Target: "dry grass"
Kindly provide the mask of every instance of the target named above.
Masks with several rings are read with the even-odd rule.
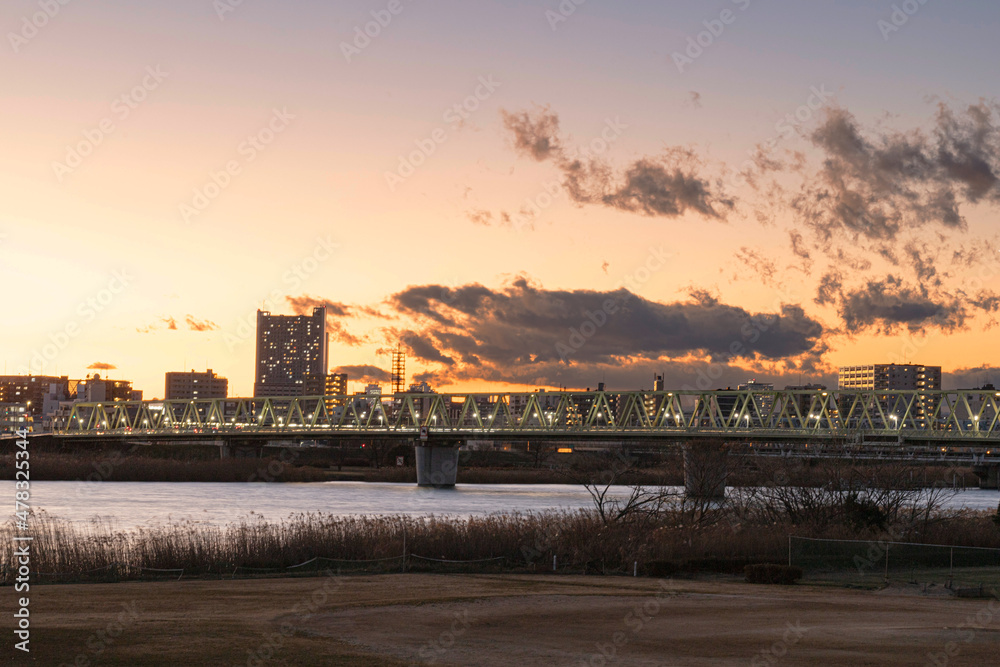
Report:
[[[463,519],[433,517],[298,515],[277,523],[251,518],[222,528],[187,522],[127,531],[115,530],[103,523],[73,524],[40,514],[33,517],[32,569],[37,573],[62,573],[66,580],[94,578],[123,579],[142,577],[144,568],[184,570],[187,576],[218,576],[231,574],[236,567],[283,569],[317,557],[342,560],[367,560],[401,557],[405,553],[446,560],[503,559],[504,568],[529,571],[549,569],[554,556],[563,570],[606,573],[631,572],[634,562],[648,572],[669,562],[671,569],[739,571],[748,563],[781,562],[787,557],[788,535],[834,539],[883,540],[886,533],[874,527],[861,529],[846,523],[810,523],[742,521],[725,507],[692,520],[689,511],[666,511],[653,521],[604,523],[593,511],[533,514],[501,514]],[[894,527],[895,540],[1000,548],[1000,530],[989,513],[936,513],[930,521]],[[5,564],[13,563],[10,523],[0,531],[0,556]],[[10,584],[13,571],[5,568],[0,582]]]

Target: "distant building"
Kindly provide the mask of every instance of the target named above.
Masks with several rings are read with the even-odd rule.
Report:
[[[45,398],[50,390],[61,396],[61,400],[67,400],[70,396],[71,384],[75,392],[76,381],[72,381],[66,376],[8,375],[0,377],[0,403],[25,404],[29,413],[36,417],[40,417],[44,414]]]
[[[930,366],[906,364],[876,364],[859,366],[845,366],[839,368],[839,389],[876,390],[941,390],[942,371],[940,366]]]
[[[302,396],[313,397],[328,397],[324,402],[331,417],[335,415],[339,418],[346,403],[348,375],[342,373],[336,374],[310,375],[305,378],[302,391]]]
[[[142,400],[142,391],[133,389],[131,381],[102,379],[98,373],[87,379],[76,383],[76,400],[83,402],[105,402]]]
[[[165,374],[165,400],[183,400],[228,398],[228,379],[218,376],[210,369],[203,373],[192,370],[188,372],[169,372]]]
[[[789,385],[785,387],[785,391],[796,392],[792,398],[800,414],[806,421],[812,417],[818,419],[823,415],[823,410],[825,405],[827,419],[835,419],[838,415],[838,408],[833,397],[828,394],[826,385],[818,384],[807,384],[805,385]],[[807,421],[803,426],[810,426],[815,425]],[[817,392],[821,396],[816,396]]]
[[[328,366],[328,336],[326,332],[326,307],[316,307],[310,316],[279,316],[258,310],[257,317],[256,372],[254,388],[255,397],[302,396],[307,377],[326,375]]]
[[[994,403],[990,396],[983,393],[976,393],[967,397],[965,401],[958,401],[954,407],[955,417],[963,422],[963,427],[970,430],[989,430],[997,416],[997,410],[993,407]],[[1000,394],[992,383],[986,383],[981,387],[962,391],[979,392],[992,392],[996,402],[1000,402]]]
[[[906,391],[941,390],[942,367],[910,364],[875,364],[871,365],[839,367],[839,389],[878,391]],[[919,397],[916,403],[916,415],[909,415],[922,426],[935,414],[939,402],[936,397]],[[892,399],[888,396],[878,398],[884,412],[888,414],[886,427],[895,427],[907,418],[907,414],[899,414],[898,401]],[[841,413],[847,416],[849,412],[849,399],[842,398]]]
[[[760,396],[754,396],[754,402],[760,415],[760,419],[751,411],[748,410],[747,422],[753,422],[753,425],[761,425],[762,421],[767,419],[774,405],[774,399],[773,395],[774,387],[773,383],[765,383],[759,382],[755,379],[751,379],[746,383],[741,384],[736,388],[740,391],[760,392]]]
[[[649,395],[644,398],[644,408],[648,417],[654,419],[658,417],[662,407],[666,401],[664,396]],[[654,375],[653,392],[664,392],[664,379],[662,375]]]
[[[303,384],[302,396],[347,396],[348,374],[338,373],[333,374],[312,374],[305,377]],[[343,405],[343,399],[333,402],[339,405]]]
[[[26,403],[0,403],[0,435],[10,435],[21,429],[32,430],[32,420]]]
[[[395,395],[393,408],[397,411],[405,410],[404,401],[409,400],[413,405],[418,420],[424,420],[431,411],[435,393],[427,382],[412,383],[408,390],[402,394]]]

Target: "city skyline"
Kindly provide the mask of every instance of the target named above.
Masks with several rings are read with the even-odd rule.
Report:
[[[5,208],[0,224],[3,281],[22,301],[0,334],[6,373],[125,377],[152,398],[163,392],[164,372],[210,367],[229,380],[231,395],[253,394],[256,311],[298,316],[326,306],[330,371],[386,382],[397,343],[407,351],[409,380],[455,390],[649,386],[662,373],[668,386],[696,385],[702,373],[722,388],[755,377],[780,386],[818,381],[834,386],[840,365],[914,362],[944,366],[946,387],[974,387],[1000,377],[993,325],[1000,302],[1000,257],[997,233],[1000,115],[992,70],[1000,8],[984,2],[921,5],[914,14],[894,15],[893,3],[846,2],[806,8],[794,3],[720,2],[717,6],[583,3],[567,14],[556,2],[441,3],[430,9],[402,2],[393,14],[383,2],[335,9],[304,1],[289,9],[244,3],[218,15],[210,3],[188,0],[165,7],[123,8],[106,1],[68,5],[27,38],[21,20],[38,9],[34,2],[14,3],[0,11],[10,49],[0,63],[9,84],[0,113],[14,132],[0,161]]]

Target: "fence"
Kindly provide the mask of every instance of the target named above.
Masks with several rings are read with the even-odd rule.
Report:
[[[843,540],[808,538],[789,535],[788,558],[789,565],[801,568],[808,579],[833,581],[847,583],[854,580],[868,584],[890,582],[931,585],[940,584],[946,588],[977,587],[984,591],[995,589],[1000,585],[1000,549],[976,547],[897,542],[886,540]]]

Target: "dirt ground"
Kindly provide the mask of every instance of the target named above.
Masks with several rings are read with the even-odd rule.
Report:
[[[733,580],[694,581],[571,576],[406,574],[358,577],[33,586],[30,592],[31,654],[13,650],[11,613],[6,612],[2,657],[42,665],[248,665],[342,665],[350,667],[419,665],[568,666],[864,665],[1000,665],[1000,601],[962,600],[901,587],[875,592],[800,585],[793,587],[753,586]],[[13,612],[14,592],[8,588],[7,607]]]

